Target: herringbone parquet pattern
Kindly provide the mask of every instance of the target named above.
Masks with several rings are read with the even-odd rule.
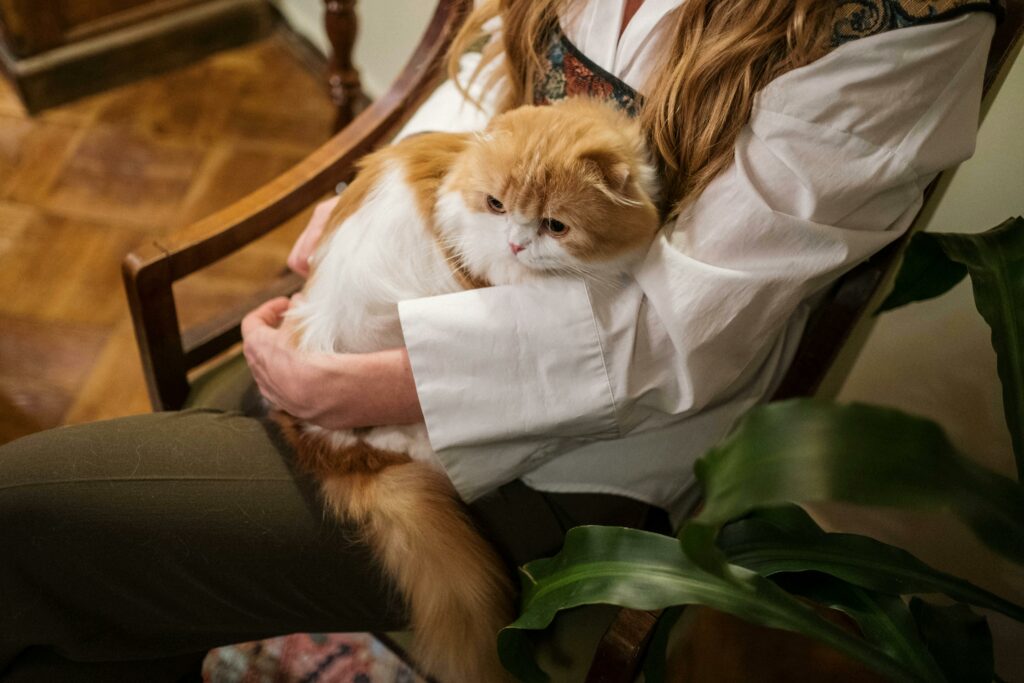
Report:
[[[282,172],[329,138],[333,111],[320,76],[308,68],[281,34],[210,58],[189,67],[28,117],[7,83],[0,78],[0,443],[48,427],[149,411],[120,276],[120,260],[134,245],[218,210]],[[304,220],[299,218],[238,256],[181,283],[176,293],[183,319],[198,320],[234,297],[243,296],[271,270],[283,267],[285,254]]]

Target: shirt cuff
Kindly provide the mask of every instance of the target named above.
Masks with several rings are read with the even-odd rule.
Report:
[[[543,437],[576,439],[607,438],[618,436],[615,406],[596,323],[586,285],[578,279],[558,279],[535,284],[492,287],[403,302],[398,306],[402,328],[432,447],[440,454],[447,449]],[[544,449],[528,449],[539,455]]]

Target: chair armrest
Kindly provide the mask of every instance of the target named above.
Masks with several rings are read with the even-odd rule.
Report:
[[[441,0],[416,51],[390,89],[338,134],[290,170],[244,198],[209,217],[138,248],[124,258],[122,271],[151,401],[155,410],[181,408],[188,394],[187,371],[240,340],[238,325],[244,311],[237,309],[202,326],[200,330],[181,331],[172,290],[172,283],[229,255],[282,224],[334,188],[339,181],[351,179],[356,161],[388,138],[430,93],[442,74],[446,51],[472,5],[472,0]],[[260,293],[255,301],[296,291],[302,280],[285,276]]]

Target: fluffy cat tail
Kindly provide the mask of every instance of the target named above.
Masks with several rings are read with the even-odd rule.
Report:
[[[322,482],[326,502],[339,515],[360,525],[378,560],[396,584],[409,606],[414,634],[414,658],[424,669],[444,683],[498,683],[514,680],[500,664],[495,643],[498,631],[513,620],[512,589],[506,568],[491,546],[481,537],[455,499],[456,494],[446,477],[430,465],[415,461],[389,466],[372,475],[330,476]]]

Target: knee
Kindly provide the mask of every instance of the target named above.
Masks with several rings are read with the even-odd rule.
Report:
[[[37,484],[44,480],[43,464],[36,458],[39,454],[39,435],[31,435],[0,446],[0,534],[6,535],[13,530],[17,530],[28,516],[27,511],[34,507],[34,502],[40,493],[37,489]]]
[[[67,569],[67,553],[53,552],[54,501],[58,499],[56,487],[48,485],[45,469],[31,459],[38,452],[30,440],[23,439],[0,447],[0,544],[4,558],[0,565],[0,649],[0,669],[14,646],[31,642],[41,634],[34,620],[41,608],[40,601],[51,592],[39,589],[48,576],[58,568]]]
[[[21,473],[12,473],[9,461],[6,465],[0,460],[0,543],[6,559],[0,566],[9,568],[29,562],[35,550],[51,536],[47,532],[55,526],[57,492],[56,487],[48,486],[46,480],[38,481]]]
[[[31,555],[33,548],[38,548],[62,526],[61,522],[74,512],[74,485],[77,479],[74,457],[56,435],[63,430],[50,430],[25,437],[0,447],[0,544],[7,558],[17,563]]]

